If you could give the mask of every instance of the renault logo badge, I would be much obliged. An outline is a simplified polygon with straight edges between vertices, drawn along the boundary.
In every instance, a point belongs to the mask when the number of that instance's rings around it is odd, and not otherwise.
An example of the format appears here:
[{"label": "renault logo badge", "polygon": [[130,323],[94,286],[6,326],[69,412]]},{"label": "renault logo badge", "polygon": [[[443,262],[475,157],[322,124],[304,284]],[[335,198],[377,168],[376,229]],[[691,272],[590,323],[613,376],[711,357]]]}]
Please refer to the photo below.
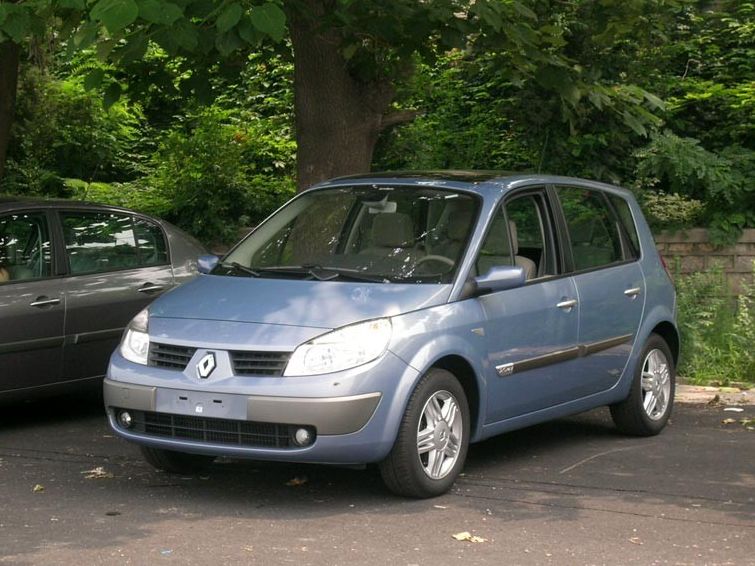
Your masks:
[{"label": "renault logo badge", "polygon": [[204,379],[208,378],[213,371],[216,367],[216,361],[215,356],[213,352],[209,352],[205,354],[197,364],[196,368],[198,377]]}]

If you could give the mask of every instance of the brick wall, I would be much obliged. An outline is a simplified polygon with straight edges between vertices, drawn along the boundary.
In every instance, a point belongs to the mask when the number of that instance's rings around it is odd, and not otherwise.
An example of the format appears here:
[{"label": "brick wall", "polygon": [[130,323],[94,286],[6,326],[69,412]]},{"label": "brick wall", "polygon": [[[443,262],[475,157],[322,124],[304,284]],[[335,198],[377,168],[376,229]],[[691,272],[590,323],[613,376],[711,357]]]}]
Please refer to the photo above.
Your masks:
[{"label": "brick wall", "polygon": [[710,243],[707,229],[701,228],[696,228],[673,233],[664,232],[656,235],[655,238],[658,249],[665,259],[672,273],[678,268],[681,273],[690,273],[708,270],[718,266],[725,272],[733,292],[737,293],[741,291],[743,281],[753,284],[753,261],[755,261],[755,229],[745,230],[736,245],[721,248],[717,248]]}]

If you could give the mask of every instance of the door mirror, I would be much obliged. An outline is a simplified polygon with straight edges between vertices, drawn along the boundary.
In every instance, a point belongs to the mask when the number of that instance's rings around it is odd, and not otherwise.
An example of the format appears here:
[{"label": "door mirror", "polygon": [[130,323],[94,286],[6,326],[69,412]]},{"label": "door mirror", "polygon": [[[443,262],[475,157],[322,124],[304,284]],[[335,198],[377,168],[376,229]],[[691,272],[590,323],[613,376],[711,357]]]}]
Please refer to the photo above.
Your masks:
[{"label": "door mirror", "polygon": [[520,287],[524,285],[526,281],[526,277],[524,268],[520,266],[515,266],[508,265],[504,266],[493,266],[486,274],[473,278],[477,289],[477,295]]},{"label": "door mirror", "polygon": [[207,274],[211,272],[219,262],[218,256],[214,255],[203,255],[198,257],[198,269],[200,273]]}]

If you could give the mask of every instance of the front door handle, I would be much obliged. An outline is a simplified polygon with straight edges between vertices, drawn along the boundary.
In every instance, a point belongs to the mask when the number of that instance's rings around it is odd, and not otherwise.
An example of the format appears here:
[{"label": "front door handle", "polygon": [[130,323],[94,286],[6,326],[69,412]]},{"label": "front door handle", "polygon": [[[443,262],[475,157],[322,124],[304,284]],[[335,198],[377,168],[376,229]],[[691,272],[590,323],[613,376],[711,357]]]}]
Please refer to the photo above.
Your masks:
[{"label": "front door handle", "polygon": [[557,308],[563,309],[568,311],[569,310],[570,310],[576,305],[578,301],[575,299],[567,299],[569,300],[564,300],[556,304]]},{"label": "front door handle", "polygon": [[49,298],[45,296],[41,296],[36,298],[33,302],[30,303],[30,306],[39,308],[43,307],[56,305],[61,302],[59,298]]},{"label": "front door handle", "polygon": [[147,283],[138,289],[138,292],[145,293],[151,293],[155,292],[162,291],[164,287],[160,285],[150,284],[152,283]]},{"label": "front door handle", "polygon": [[641,288],[640,287],[636,287],[634,288],[626,289],[624,292],[625,295],[633,299],[637,297],[641,292]]}]

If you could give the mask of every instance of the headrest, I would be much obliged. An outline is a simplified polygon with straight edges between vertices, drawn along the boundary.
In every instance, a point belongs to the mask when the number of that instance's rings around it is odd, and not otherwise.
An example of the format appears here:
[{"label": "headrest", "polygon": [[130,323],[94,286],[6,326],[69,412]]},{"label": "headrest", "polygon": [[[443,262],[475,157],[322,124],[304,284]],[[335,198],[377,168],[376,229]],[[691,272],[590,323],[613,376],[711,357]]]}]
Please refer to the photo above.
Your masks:
[{"label": "headrest", "polygon": [[378,213],[373,220],[372,229],[372,245],[378,247],[386,247],[390,248],[405,247],[411,247],[414,243],[413,225],[409,215],[401,213]]},{"label": "headrest", "polygon": [[460,241],[464,239],[469,231],[471,222],[472,222],[473,210],[470,203],[470,206],[458,207],[449,214],[447,232],[449,239],[456,241]]}]

